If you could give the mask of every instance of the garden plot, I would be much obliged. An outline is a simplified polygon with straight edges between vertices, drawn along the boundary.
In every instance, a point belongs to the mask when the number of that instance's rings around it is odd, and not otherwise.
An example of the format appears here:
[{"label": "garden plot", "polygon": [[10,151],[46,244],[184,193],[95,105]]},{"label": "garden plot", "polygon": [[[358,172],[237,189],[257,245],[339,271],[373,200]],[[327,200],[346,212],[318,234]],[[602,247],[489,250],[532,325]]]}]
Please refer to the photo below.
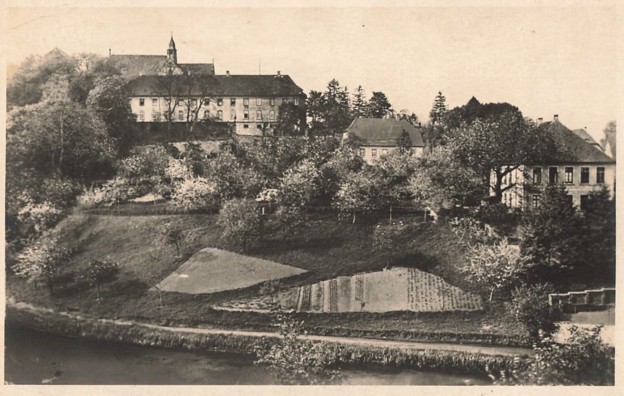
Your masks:
[{"label": "garden plot", "polygon": [[285,278],[306,272],[305,270],[265,260],[238,254],[214,248],[205,248],[194,255],[160,283],[159,288],[164,291],[194,294],[211,293],[243,288],[271,280]]},{"label": "garden plot", "polygon": [[462,311],[483,310],[480,297],[450,285],[441,278],[432,274],[412,268],[397,267],[392,269],[347,277],[343,276],[313,284],[287,290],[273,297],[266,296],[220,304],[217,308],[233,310],[269,310],[271,302],[278,302],[283,309],[301,312],[323,313],[334,312],[379,312],[402,311],[427,312]]}]

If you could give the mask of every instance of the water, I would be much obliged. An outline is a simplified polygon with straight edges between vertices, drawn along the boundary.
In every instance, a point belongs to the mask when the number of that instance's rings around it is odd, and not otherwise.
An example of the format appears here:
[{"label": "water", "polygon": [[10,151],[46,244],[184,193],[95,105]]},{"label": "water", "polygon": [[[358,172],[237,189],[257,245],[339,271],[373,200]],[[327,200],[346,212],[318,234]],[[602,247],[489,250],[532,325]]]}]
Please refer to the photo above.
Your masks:
[{"label": "water", "polygon": [[[253,365],[252,358],[234,354],[191,352],[142,347],[58,336],[20,328],[5,327],[5,381],[14,384],[39,384],[152,385],[258,385],[273,384],[273,380],[267,371],[260,367]],[[469,376],[380,367],[361,370],[345,370],[344,384],[359,385],[445,385],[488,384],[487,379]]]}]

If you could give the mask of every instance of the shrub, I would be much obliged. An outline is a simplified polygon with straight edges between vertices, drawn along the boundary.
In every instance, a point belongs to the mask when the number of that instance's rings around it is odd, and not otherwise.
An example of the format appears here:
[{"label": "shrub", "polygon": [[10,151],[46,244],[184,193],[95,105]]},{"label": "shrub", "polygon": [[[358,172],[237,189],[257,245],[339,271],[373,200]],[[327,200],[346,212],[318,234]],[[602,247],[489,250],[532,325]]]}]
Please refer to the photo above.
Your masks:
[{"label": "shrub", "polygon": [[548,303],[548,294],[554,292],[552,285],[548,284],[539,284],[531,286],[523,285],[512,290],[511,305],[511,309],[516,318],[524,324],[532,339],[537,340],[541,332],[545,335],[553,334],[557,330],[558,326],[555,322],[558,317],[559,311]]},{"label": "shrub", "polygon": [[175,185],[174,191],[171,197],[173,205],[177,207],[182,208],[186,211],[199,210],[208,210],[217,209],[219,202],[217,188],[216,184],[202,178],[197,177],[183,180]]},{"label": "shrub", "polygon": [[31,202],[19,209],[18,216],[18,220],[22,225],[24,227],[31,231],[26,234],[33,236],[37,236],[54,225],[64,216],[64,212],[62,209],[47,201],[43,201],[45,202],[37,204]]},{"label": "shrub", "polygon": [[280,342],[275,343],[268,348],[257,347],[256,351],[257,359],[254,364],[266,366],[279,384],[288,385],[313,385],[335,383],[340,377],[340,373],[334,366],[338,358],[334,349],[324,343],[316,343],[300,340],[299,336],[303,333],[302,328],[303,322],[296,321],[284,312],[278,310],[273,312],[273,316],[283,338]]},{"label": "shrub", "polygon": [[99,303],[100,297],[100,290],[102,285],[107,282],[110,282],[115,279],[119,271],[119,266],[117,263],[95,259],[89,262],[89,263],[85,271],[85,276],[91,287],[96,287],[97,293],[97,300]]},{"label": "shrub", "polygon": [[223,228],[222,239],[233,241],[242,245],[243,252],[247,249],[248,243],[259,235],[261,224],[261,216],[258,210],[257,205],[254,201],[246,199],[233,199],[224,203],[219,213],[217,223]]},{"label": "shrub", "polygon": [[71,255],[71,251],[58,245],[58,240],[49,238],[42,238],[25,248],[17,257],[17,261],[13,268],[14,273],[18,276],[30,279],[36,282],[41,281],[48,287],[51,294],[54,295],[54,284],[64,265],[69,259]]},{"label": "shrub", "polygon": [[601,327],[597,326],[590,330],[585,330],[572,326],[570,330],[570,338],[564,343],[557,343],[549,338],[542,338],[540,343],[534,346],[534,357],[527,362],[516,359],[511,370],[504,370],[497,372],[488,371],[495,384],[518,385],[614,385],[614,350],[603,343],[600,336]]}]

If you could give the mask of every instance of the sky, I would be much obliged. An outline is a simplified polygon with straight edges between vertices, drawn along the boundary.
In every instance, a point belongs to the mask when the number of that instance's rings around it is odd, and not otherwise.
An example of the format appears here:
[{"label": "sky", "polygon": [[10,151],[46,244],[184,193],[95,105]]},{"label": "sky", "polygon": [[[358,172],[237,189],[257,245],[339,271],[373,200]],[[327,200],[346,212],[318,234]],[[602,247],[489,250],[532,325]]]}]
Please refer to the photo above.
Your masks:
[{"label": "sky", "polygon": [[144,8],[11,8],[7,10],[6,55],[7,63],[17,64],[30,54],[44,54],[56,46],[69,54],[84,52],[107,55],[110,47],[113,54],[165,54],[172,31],[176,42],[179,63],[211,62],[214,58],[217,75],[228,71],[234,74],[273,74],[278,70],[291,76],[304,91],[323,90],[329,80],[335,78],[352,92],[361,84],[369,96],[374,91],[384,92],[396,110],[407,109],[425,122],[438,90],[446,95],[448,107],[462,106],[474,95],[481,102],[508,102],[518,107],[527,117],[551,120],[554,114],[570,129],[585,128],[598,140],[607,122],[616,118],[617,97],[616,38],[618,32],[614,7],[413,7],[403,6],[391,8]]}]

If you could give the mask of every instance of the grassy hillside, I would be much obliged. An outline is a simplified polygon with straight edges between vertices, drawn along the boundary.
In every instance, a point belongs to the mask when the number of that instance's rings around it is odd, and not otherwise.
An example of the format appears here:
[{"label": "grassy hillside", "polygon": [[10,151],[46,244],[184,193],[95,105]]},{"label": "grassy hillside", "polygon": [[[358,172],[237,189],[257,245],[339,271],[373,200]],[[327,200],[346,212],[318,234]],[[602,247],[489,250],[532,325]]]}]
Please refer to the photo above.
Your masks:
[{"label": "grassy hillside", "polygon": [[[221,241],[215,215],[102,216],[76,213],[63,221],[53,231],[65,246],[75,249],[72,260],[66,264],[65,274],[71,281],[51,298],[47,290],[10,275],[7,284],[7,292],[18,300],[45,306],[78,311],[89,316],[133,319],[152,322],[239,328],[267,328],[268,319],[262,314],[213,311],[210,306],[216,302],[251,297],[257,294],[260,286],[211,294],[162,293],[163,307],[159,305],[159,294],[152,288],[199,250],[205,247],[234,249]],[[309,272],[281,281],[281,287],[291,287],[344,275],[380,270],[389,265],[416,267],[441,276],[451,284],[470,289],[458,269],[463,265],[462,248],[454,234],[443,226],[431,224],[413,224],[402,228],[390,245],[379,247],[377,235],[384,225],[340,221],[333,215],[314,215],[299,232],[272,232],[257,242],[246,254],[304,269]],[[409,332],[442,332],[487,333],[516,337],[524,334],[514,322],[500,320],[502,308],[496,307],[483,313],[424,316],[411,313],[398,313],[379,315],[364,314],[332,315],[301,314],[313,331],[346,333],[364,331],[365,336],[388,330],[406,337]],[[120,274],[117,280],[104,286],[101,303],[96,303],[95,291],[80,277],[88,261],[94,258],[106,258],[120,263]],[[160,230],[165,227],[183,231],[184,238],[178,257],[175,246],[163,243]]]}]

